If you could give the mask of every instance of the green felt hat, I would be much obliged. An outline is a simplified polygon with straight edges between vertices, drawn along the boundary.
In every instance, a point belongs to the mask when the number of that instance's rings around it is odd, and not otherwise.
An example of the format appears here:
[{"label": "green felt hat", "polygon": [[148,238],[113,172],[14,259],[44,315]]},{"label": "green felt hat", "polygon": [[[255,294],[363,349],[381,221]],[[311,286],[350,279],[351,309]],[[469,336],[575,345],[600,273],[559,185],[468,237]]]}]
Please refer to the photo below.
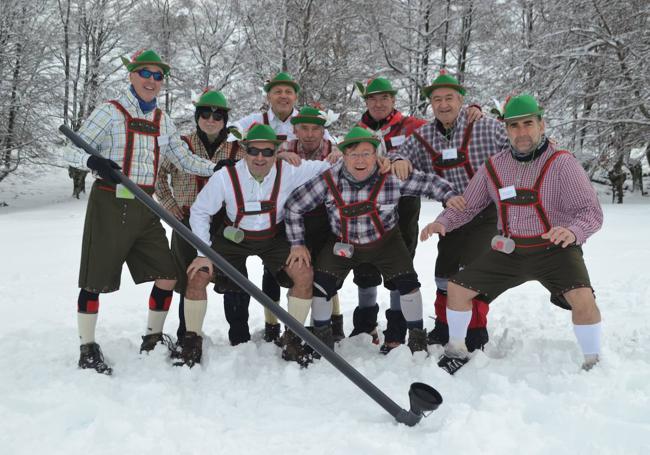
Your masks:
[{"label": "green felt hat", "polygon": [[267,94],[275,85],[287,85],[292,86],[297,95],[300,90],[300,85],[295,81],[291,75],[285,72],[280,72],[272,79],[266,82],[264,86],[264,90]]},{"label": "green felt hat", "polygon": [[372,144],[376,148],[380,145],[380,140],[376,137],[372,131],[362,127],[355,126],[347,133],[343,141],[336,145],[342,152],[351,145],[362,142],[368,142]]},{"label": "green felt hat", "polygon": [[257,123],[251,126],[244,137],[243,142],[246,144],[253,142],[259,142],[263,141],[267,142],[271,142],[277,145],[282,143],[283,141],[278,139],[276,133],[271,126]]},{"label": "green felt hat", "polygon": [[363,83],[357,82],[356,84],[357,88],[361,94],[361,96],[365,99],[369,96],[375,94],[384,93],[388,93],[394,96],[397,92],[392,86],[391,82],[387,79],[382,77],[377,77],[379,78],[370,79],[364,88]]},{"label": "green felt hat", "polygon": [[230,110],[227,101],[225,97],[221,92],[214,90],[207,89],[194,104],[195,104],[195,107],[210,107],[222,109],[227,111]]},{"label": "green felt hat", "polygon": [[509,99],[504,108],[503,119],[507,121],[508,120],[536,115],[541,117],[543,114],[543,109],[540,108],[536,100],[533,96],[527,94],[523,94]]},{"label": "green felt hat", "polygon": [[310,106],[306,106],[301,108],[299,112],[296,116],[292,117],[290,121],[293,125],[304,123],[314,124],[322,126],[326,123],[326,119],[319,109]]},{"label": "green felt hat", "polygon": [[138,68],[144,66],[158,66],[162,70],[164,75],[167,76],[170,70],[170,66],[166,63],[162,61],[161,57],[153,50],[140,50],[133,55],[130,60],[123,56],[121,58],[122,62],[129,72],[133,72]]},{"label": "green felt hat", "polygon": [[466,92],[464,87],[459,83],[457,79],[452,76],[448,74],[446,70],[441,70],[438,76],[433,80],[431,85],[425,87],[420,91],[425,98],[429,98],[434,90],[438,88],[451,88],[457,91],[464,96]]}]

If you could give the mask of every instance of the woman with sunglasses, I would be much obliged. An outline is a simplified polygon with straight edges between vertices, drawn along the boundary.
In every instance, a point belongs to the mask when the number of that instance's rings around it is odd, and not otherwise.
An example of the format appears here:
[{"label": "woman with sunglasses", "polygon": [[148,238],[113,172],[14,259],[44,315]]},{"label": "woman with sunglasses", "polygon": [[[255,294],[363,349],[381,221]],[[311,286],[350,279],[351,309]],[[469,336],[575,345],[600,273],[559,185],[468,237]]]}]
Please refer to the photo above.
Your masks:
[{"label": "woman with sunglasses", "polygon": [[[233,164],[244,156],[238,141],[227,142],[228,131],[226,127],[230,108],[223,93],[207,88],[195,103],[195,114],[196,130],[190,135],[181,137],[187,144],[192,152],[198,156],[210,160],[220,168],[224,165]],[[198,194],[207,182],[207,179],[187,173],[175,167],[171,161],[163,158],[159,170],[159,177],[156,184],[156,197],[167,210],[189,227],[190,208]],[[178,279],[175,289],[180,295],[179,308],[179,326],[177,332],[179,346],[183,344],[186,330],[184,310],[186,298],[194,300],[207,300],[206,287],[188,287],[186,269],[196,256],[196,249],[175,232],[172,233],[171,248],[177,269]],[[230,326],[228,334],[230,343],[234,346],[251,340],[248,324],[248,310],[250,295],[238,292],[224,292],[224,307],[226,318]],[[223,210],[212,219],[212,230],[218,229],[223,222]]]}]

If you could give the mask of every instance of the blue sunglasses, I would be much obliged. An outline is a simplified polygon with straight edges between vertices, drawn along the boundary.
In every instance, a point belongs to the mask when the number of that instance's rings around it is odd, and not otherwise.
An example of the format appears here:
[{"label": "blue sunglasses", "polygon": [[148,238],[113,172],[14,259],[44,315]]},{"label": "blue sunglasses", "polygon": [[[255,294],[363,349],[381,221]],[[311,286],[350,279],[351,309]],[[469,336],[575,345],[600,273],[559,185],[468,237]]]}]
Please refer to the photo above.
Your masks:
[{"label": "blue sunglasses", "polygon": [[153,76],[154,81],[162,81],[164,78],[164,74],[161,72],[153,72],[149,70],[145,69],[141,69],[137,71],[137,74],[144,79],[148,79]]}]

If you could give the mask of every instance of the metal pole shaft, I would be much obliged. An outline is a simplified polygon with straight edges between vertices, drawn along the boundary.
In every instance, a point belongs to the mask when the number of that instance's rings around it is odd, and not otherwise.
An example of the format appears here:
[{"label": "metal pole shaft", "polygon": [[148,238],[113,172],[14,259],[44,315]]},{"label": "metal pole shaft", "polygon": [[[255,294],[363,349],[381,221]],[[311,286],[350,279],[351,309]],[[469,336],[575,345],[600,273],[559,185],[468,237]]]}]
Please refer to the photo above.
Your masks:
[{"label": "metal pole shaft", "polygon": [[[114,173],[121,183],[133,193],[135,197],[175,230],[183,238],[211,261],[242,289],[277,316],[280,320],[378,404],[401,423],[413,426],[420,418],[402,408],[344,359],[309,331],[286,311],[274,302],[248,279],[183,224],[169,213],[156,202],[137,185],[122,173],[115,170]],[[64,124],[58,129],[76,145],[92,155],[101,156],[93,147]]]}]

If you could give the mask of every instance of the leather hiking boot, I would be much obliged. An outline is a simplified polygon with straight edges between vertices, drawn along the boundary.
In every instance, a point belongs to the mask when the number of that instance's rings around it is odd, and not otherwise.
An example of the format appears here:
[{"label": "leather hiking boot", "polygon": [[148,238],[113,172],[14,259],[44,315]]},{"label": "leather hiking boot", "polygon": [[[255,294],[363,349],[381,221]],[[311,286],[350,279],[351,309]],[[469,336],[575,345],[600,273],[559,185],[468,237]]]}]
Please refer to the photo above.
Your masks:
[{"label": "leather hiking boot", "polygon": [[352,337],[363,333],[371,334],[373,344],[379,344],[379,339],[376,327],[377,327],[377,316],[379,308],[377,304],[373,306],[361,308],[361,307],[354,308],[353,317],[353,330],[349,336]]},{"label": "leather hiking boot", "polygon": [[[334,350],[334,346],[335,340],[334,340],[332,327],[329,325],[324,326],[314,327],[312,331],[315,336],[326,345],[331,349]],[[320,359],[321,355],[310,347],[310,349],[312,352],[312,357],[315,359]]]},{"label": "leather hiking boot", "polygon": [[186,365],[191,368],[196,364],[200,364],[202,355],[202,344],[203,340],[201,336],[194,332],[186,332],[182,344],[181,361],[174,364],[178,366]]},{"label": "leather hiking boot", "polygon": [[265,327],[264,331],[263,340],[268,343],[269,342],[277,342],[280,338],[280,323],[275,324],[265,323]]},{"label": "leather hiking boot", "polygon": [[427,343],[430,345],[446,345],[449,339],[448,328],[447,323],[442,322],[436,319],[434,328],[428,333],[427,338]]},{"label": "leather hiking boot", "polygon": [[164,344],[163,335],[162,333],[155,333],[142,336],[142,341],[139,352],[142,353],[143,351],[148,353],[154,349],[158,343]]},{"label": "leather hiking boot", "polygon": [[409,330],[408,346],[413,354],[414,352],[422,351],[428,353],[427,344],[427,335],[425,330],[423,329],[414,328]]},{"label": "leather hiking boot", "polygon": [[344,332],[343,323],[343,315],[332,315],[331,320],[333,337],[335,342],[340,342],[346,337]]},{"label": "leather hiking boot", "polygon": [[282,358],[287,361],[294,361],[302,366],[306,366],[310,361],[309,357],[306,353],[301,339],[289,329],[286,329],[281,338],[282,352]]},{"label": "leather hiking boot", "polygon": [[78,363],[79,368],[84,369],[94,369],[96,372],[107,375],[112,375],[112,369],[105,363],[102,352],[99,345],[95,342],[86,344],[80,346],[80,357]]}]

